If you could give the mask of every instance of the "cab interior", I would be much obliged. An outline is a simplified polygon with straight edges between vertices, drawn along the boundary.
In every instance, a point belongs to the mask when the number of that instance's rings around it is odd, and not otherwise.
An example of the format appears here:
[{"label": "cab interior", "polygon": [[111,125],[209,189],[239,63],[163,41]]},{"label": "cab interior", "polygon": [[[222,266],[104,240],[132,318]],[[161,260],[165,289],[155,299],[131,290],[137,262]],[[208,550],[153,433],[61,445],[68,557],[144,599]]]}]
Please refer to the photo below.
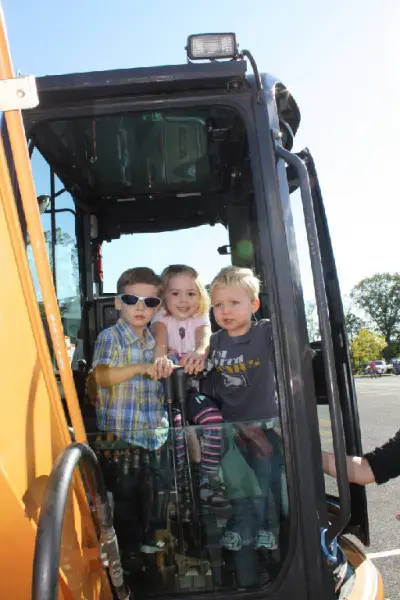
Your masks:
[{"label": "cab interior", "polygon": [[[281,475],[279,492],[264,499],[274,514],[276,534],[279,540],[278,550],[258,552],[249,544],[237,552],[225,551],[219,542],[232,514],[232,502],[250,503],[260,492],[254,475],[236,447],[235,424],[225,424],[221,470],[228,501],[227,506],[219,510],[202,505],[198,491],[199,464],[194,452],[188,447],[185,480],[191,507],[188,515],[180,514],[174,482],[172,428],[167,441],[158,452],[149,452],[129,445],[112,434],[98,431],[95,418],[96,388],[90,375],[95,340],[99,333],[116,322],[118,315],[114,305],[114,294],[104,287],[102,249],[122,237],[171,232],[194,231],[205,226],[225,228],[227,244],[210,249],[201,244],[206,254],[233,264],[249,267],[262,274],[259,245],[259,229],[262,225],[257,218],[251,161],[245,123],[237,111],[225,106],[202,106],[53,120],[40,121],[30,130],[30,142],[50,166],[53,194],[52,202],[45,212],[53,219],[63,217],[62,199],[68,194],[73,198],[79,280],[78,284],[81,308],[79,326],[74,310],[64,301],[62,316],[65,332],[75,343],[76,357],[72,361],[75,382],[89,443],[99,459],[114,508],[114,516],[125,572],[136,595],[145,596],[160,593],[216,592],[238,589],[259,589],[275,579],[286,553],[289,522],[289,511],[282,443],[278,435],[274,450]],[[269,317],[267,290],[262,289],[259,317]],[[196,436],[202,437],[201,427],[189,426]],[[185,262],[185,248],[174,262]],[[132,258],[131,266],[148,266],[143,259],[140,265]],[[59,240],[53,238],[55,256]],[[54,194],[56,177],[59,189]]]}]

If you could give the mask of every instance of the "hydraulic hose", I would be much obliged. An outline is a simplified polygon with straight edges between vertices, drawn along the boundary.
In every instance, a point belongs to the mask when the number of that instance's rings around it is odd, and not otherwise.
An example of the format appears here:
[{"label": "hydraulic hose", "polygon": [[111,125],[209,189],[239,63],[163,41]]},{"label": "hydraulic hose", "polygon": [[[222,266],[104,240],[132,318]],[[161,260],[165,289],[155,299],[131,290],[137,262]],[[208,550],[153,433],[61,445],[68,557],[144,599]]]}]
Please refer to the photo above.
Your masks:
[{"label": "hydraulic hose", "polygon": [[58,600],[60,551],[62,531],[66,503],[73,474],[77,465],[81,463],[83,474],[88,484],[92,502],[95,507],[101,533],[100,539],[103,564],[108,566],[111,580],[119,600],[128,600],[130,596],[128,588],[124,584],[117,540],[113,525],[112,514],[102,473],[96,455],[87,445],[80,443],[72,443],[58,457],[55,462],[47,484],[40,514],[36,539],[33,569],[32,600]]}]

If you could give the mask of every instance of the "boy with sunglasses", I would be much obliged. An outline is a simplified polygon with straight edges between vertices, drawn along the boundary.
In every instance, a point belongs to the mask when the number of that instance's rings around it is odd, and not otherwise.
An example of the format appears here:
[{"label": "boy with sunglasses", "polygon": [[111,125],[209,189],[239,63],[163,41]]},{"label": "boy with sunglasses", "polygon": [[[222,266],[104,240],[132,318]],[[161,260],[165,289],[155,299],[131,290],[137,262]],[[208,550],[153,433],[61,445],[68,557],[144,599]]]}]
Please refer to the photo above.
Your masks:
[{"label": "boy with sunglasses", "polygon": [[159,296],[162,285],[161,279],[149,268],[140,267],[127,270],[120,277],[117,283],[117,295],[115,299],[115,307],[120,313],[120,317],[116,325],[102,331],[96,340],[93,363],[94,376],[98,387],[96,410],[98,429],[113,433],[128,443],[150,450],[157,450],[165,443],[167,436],[168,420],[163,406],[162,387],[158,379],[171,375],[173,368],[172,362],[164,357],[154,361],[154,351],[155,341],[147,326],[154,316],[161,302]]}]

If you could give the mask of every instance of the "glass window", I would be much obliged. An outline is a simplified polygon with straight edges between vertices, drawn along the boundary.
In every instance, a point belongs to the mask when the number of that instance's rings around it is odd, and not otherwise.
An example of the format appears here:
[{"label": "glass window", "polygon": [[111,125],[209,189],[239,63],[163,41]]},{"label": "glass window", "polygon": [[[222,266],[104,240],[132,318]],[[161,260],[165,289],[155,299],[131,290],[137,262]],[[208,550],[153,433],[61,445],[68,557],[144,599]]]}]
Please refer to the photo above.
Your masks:
[{"label": "glass window", "polygon": [[116,283],[120,274],[125,270],[137,266],[146,266],[152,268],[158,275],[168,264],[187,264],[198,271],[201,279],[205,285],[209,284],[220,268],[230,264],[230,256],[218,254],[218,248],[229,244],[228,232],[223,225],[218,224],[214,226],[205,226],[169,232],[136,234],[123,236],[119,239],[109,243],[105,242],[102,246],[104,293],[114,293],[116,289]]},{"label": "glass window", "polygon": [[[184,595],[260,589],[275,578],[284,557],[280,543],[288,534],[287,496],[281,433],[276,421],[225,423],[217,432],[206,426],[190,427],[178,431],[174,428],[165,429],[164,443],[155,452],[113,438],[110,434],[102,436],[96,434],[87,436],[102,466],[107,487],[117,501],[114,509],[117,537],[122,548],[131,548],[124,555],[124,570],[127,575],[127,582],[135,594],[143,597],[175,592]],[[208,474],[204,457],[211,447],[214,455],[218,454],[219,467],[212,475]],[[148,430],[136,432],[150,444],[155,433]],[[257,429],[258,435],[256,443],[249,438]],[[138,481],[136,488],[131,485],[131,481]],[[209,486],[204,483],[206,479],[211,482]]]},{"label": "glass window", "polygon": [[[79,287],[79,276],[78,253],[75,231],[74,203],[70,194],[63,191],[56,199],[56,211],[55,224],[55,255],[53,263],[50,205],[41,217],[46,246],[50,264],[56,275],[55,280],[57,298],[67,343],[71,358],[76,343],[77,333],[80,323],[81,313]],[[36,191],[38,196],[50,194],[51,185],[50,176],[50,167],[38,150],[34,149],[31,161]],[[28,240],[27,251],[37,297],[43,320],[44,314],[42,296],[36,272],[30,240]],[[55,185],[56,194],[64,188],[56,176]]]},{"label": "glass window", "polygon": [[76,183],[86,198],[128,198],[135,194],[166,192],[192,193],[212,189],[216,191],[227,188],[229,181],[224,175],[228,145],[237,142],[237,133],[241,128],[235,112],[225,108],[200,108],[171,109],[155,112],[132,113],[42,122],[37,125],[33,134],[36,143],[55,164],[64,181],[72,181]]},{"label": "glass window", "polygon": [[[309,343],[314,353],[313,363],[315,384],[316,388],[319,429],[322,451],[333,452],[333,441],[330,415],[326,394],[326,386],[323,371],[321,340],[318,317],[316,306],[314,286],[306,232],[300,191],[298,190],[290,195],[299,262],[299,266],[304,296],[306,323]],[[324,474],[326,495],[338,496],[337,479]]]},{"label": "glass window", "polygon": [[[329,452],[334,452],[331,421],[329,410],[329,406],[327,405],[318,405],[318,417],[322,451]],[[325,482],[325,488],[326,494],[337,497],[339,496],[338,486],[336,478],[326,474],[324,474]]]}]

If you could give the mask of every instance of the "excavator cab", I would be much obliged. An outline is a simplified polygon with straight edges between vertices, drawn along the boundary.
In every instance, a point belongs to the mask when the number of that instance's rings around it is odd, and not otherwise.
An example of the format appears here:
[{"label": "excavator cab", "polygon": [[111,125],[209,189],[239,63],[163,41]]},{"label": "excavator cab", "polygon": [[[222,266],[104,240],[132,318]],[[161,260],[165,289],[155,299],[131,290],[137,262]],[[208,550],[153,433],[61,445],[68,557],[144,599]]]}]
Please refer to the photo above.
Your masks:
[{"label": "excavator cab", "polygon": [[[36,362],[27,362],[20,384],[21,407],[10,407],[9,430],[26,450],[20,465],[10,458],[15,447],[2,440],[4,499],[15,515],[15,537],[7,525],[4,536],[21,549],[23,572],[16,597],[26,597],[26,590],[32,588],[32,598],[180,597],[190,594],[215,595],[222,600],[232,594],[282,599],[359,598],[384,599],[380,575],[348,533],[369,544],[365,490],[348,482],[345,455],[361,452],[358,413],[339,286],[324,206],[313,157],[308,149],[293,153],[301,113],[290,91],[278,79],[260,72],[250,51],[239,51],[234,33],[193,35],[187,39],[187,64],[41,77],[36,79],[38,103],[4,109],[2,175],[7,184],[2,196],[0,223],[14,223],[16,234],[0,236],[2,249],[7,248],[12,291],[24,304],[31,323],[19,327]],[[159,432],[143,430],[143,439],[159,436],[160,444],[131,445],[112,431],[102,431],[96,416],[97,390],[91,370],[96,336],[119,320],[115,306],[116,280],[125,267],[148,266],[159,272],[168,264],[184,262],[196,268],[207,285],[220,267],[231,264],[252,268],[262,281],[258,318],[271,319],[279,418],[261,423],[222,423],[220,476],[224,489],[224,503],[205,503],[201,493],[199,445],[208,433],[206,426],[190,423],[185,413],[186,394],[199,381],[189,380],[181,368],[163,383],[163,401],[168,419]],[[291,203],[302,202],[322,340],[316,344],[309,340]],[[253,532],[244,532],[241,545],[226,543],[226,534],[239,510],[246,525],[256,504],[269,512],[274,542],[257,545]],[[338,474],[335,480],[323,476],[321,454],[323,448],[334,450]],[[255,472],[254,456],[269,452],[271,469],[260,478]],[[245,375],[233,364],[230,375],[233,389]],[[181,409],[183,428],[177,431],[171,411]],[[12,327],[5,329],[8,348],[16,347]],[[1,366],[4,378],[11,364],[8,351]],[[13,590],[1,575],[2,596]],[[3,65],[2,78],[13,80],[12,72]],[[2,318],[8,306],[4,300],[0,305]],[[183,452],[177,454],[177,437]]]}]

